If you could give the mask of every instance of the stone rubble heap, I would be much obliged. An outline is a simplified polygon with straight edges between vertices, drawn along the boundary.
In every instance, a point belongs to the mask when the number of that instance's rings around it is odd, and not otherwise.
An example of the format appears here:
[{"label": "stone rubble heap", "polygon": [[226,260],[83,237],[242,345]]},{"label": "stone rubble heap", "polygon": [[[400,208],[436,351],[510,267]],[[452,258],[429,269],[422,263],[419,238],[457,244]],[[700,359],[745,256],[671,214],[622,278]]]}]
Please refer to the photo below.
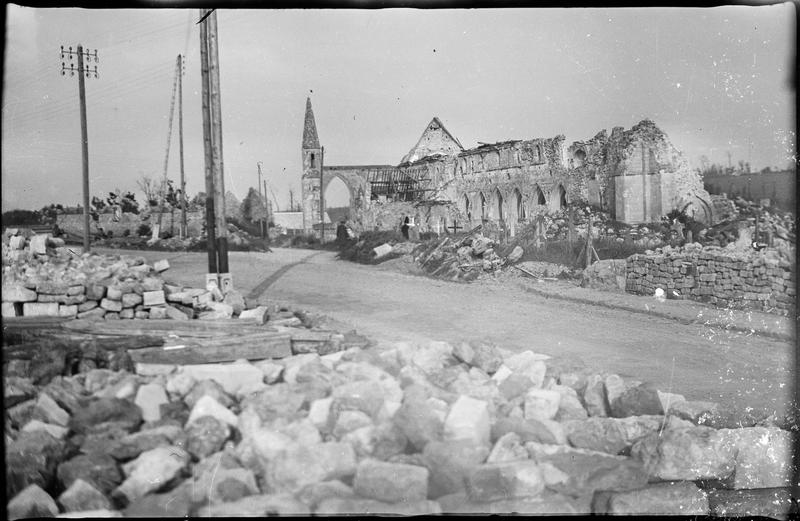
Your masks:
[{"label": "stone rubble heap", "polygon": [[225,516],[248,515],[501,513],[552,514],[592,513],[780,516],[789,510],[790,432],[769,424],[736,429],[714,403],[693,401],[614,374],[598,374],[580,366],[529,351],[513,354],[490,344],[430,342],[421,344],[395,343],[364,350],[354,348],[322,356],[312,353],[261,362],[178,366],[138,365],[135,373],[99,369],[56,379],[39,388],[21,376],[5,378],[6,432],[6,488],[10,520],[30,516]]},{"label": "stone rubble heap", "polygon": [[657,288],[678,290],[684,298],[705,301],[718,306],[735,307],[786,314],[794,310],[796,289],[796,269],[794,261],[794,248],[787,252],[770,248],[758,252],[750,248],[736,248],[735,243],[726,248],[706,247],[693,243],[680,248],[667,247],[655,251],[630,256],[626,263],[626,290],[632,293],[652,295]]},{"label": "stone rubble heap", "polygon": [[63,241],[44,234],[36,234],[26,238],[16,230],[8,229],[3,238],[2,317],[29,316],[53,316],[111,320],[122,319],[170,318],[178,320],[230,318],[234,316],[246,317],[259,311],[246,310],[242,295],[232,290],[223,296],[217,288],[186,288],[165,283],[160,274],[170,267],[167,259],[148,265],[143,257],[89,254],[76,255],[63,245]]}]

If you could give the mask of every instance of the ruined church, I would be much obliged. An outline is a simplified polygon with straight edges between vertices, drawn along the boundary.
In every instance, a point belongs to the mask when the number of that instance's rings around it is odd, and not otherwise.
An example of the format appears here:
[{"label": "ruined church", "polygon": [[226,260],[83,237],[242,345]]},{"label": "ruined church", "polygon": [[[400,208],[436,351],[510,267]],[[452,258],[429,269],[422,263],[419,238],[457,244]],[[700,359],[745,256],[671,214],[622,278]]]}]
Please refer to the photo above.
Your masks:
[{"label": "ruined church", "polygon": [[702,181],[664,133],[650,120],[642,121],[628,130],[616,126],[609,134],[604,130],[590,139],[567,144],[564,136],[504,141],[465,149],[436,116],[432,119],[417,142],[396,165],[325,165],[310,98],[306,104],[302,144],[302,194],[304,231],[310,233],[320,227],[320,197],[333,179],[340,178],[350,191],[350,221],[357,232],[368,230],[397,229],[404,216],[415,216],[421,232],[449,233],[492,222],[510,236],[541,213],[557,211],[571,204],[591,205],[628,224],[656,222],[673,209],[683,209],[697,220],[711,222],[710,195],[704,190]]}]

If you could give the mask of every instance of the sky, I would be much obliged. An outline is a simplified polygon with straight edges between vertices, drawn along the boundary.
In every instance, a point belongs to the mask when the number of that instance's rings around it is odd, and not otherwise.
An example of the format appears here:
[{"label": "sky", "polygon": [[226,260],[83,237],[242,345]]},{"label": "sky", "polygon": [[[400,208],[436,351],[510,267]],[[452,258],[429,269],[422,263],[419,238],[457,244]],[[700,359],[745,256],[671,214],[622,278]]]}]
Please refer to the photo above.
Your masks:
[{"label": "sky", "polygon": [[[565,135],[568,143],[593,137],[597,132],[652,119],[696,168],[702,154],[715,163],[748,161],[753,169],[787,166],[795,156],[795,94],[791,73],[794,65],[795,7],[789,4],[700,8],[539,9],[217,10],[225,187],[241,200],[258,182],[258,162],[280,211],[300,199],[301,143],[306,96],[311,98],[326,165],[398,164],[435,115],[467,149],[480,143]],[[86,79],[90,194],[102,196],[115,189],[134,191],[141,202],[137,179],[164,176],[180,179],[177,104],[168,156],[167,146],[176,57],[184,54],[183,99],[185,176],[189,196],[205,190],[200,88],[198,9],[120,9],[32,8],[7,5],[2,111],[2,209],[37,209],[52,203],[75,205],[82,201],[81,135],[77,76],[61,75],[60,45],[97,49],[99,78]],[[346,188],[332,184],[326,199],[330,206],[346,203]]]}]

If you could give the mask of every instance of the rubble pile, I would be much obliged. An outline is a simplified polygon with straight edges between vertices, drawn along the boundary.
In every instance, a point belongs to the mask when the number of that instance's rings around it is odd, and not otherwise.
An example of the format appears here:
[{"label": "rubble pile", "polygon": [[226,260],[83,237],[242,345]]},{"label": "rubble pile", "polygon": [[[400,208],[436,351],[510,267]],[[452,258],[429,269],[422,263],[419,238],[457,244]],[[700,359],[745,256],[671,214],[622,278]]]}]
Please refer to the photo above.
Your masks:
[{"label": "rubble pile", "polygon": [[522,256],[524,251],[521,247],[517,247],[506,257],[501,257],[498,252],[499,244],[481,233],[474,233],[459,239],[447,237],[438,241],[432,241],[421,244],[411,252],[413,259],[421,268],[434,277],[457,281],[468,281],[476,279],[483,273],[491,273],[499,270],[506,265],[516,263]]},{"label": "rubble pile", "polygon": [[187,516],[490,513],[569,514],[579,513],[785,516],[789,508],[790,432],[768,421],[743,427],[730,420],[715,403],[693,401],[614,374],[598,374],[584,367],[528,351],[514,354],[489,343],[391,343],[364,350],[356,348],[325,355],[310,353],[273,360],[183,366],[138,364],[134,373],[101,369],[54,379],[41,387],[22,377],[5,378],[7,507],[10,520],[32,516]]},{"label": "rubble pile", "polygon": [[35,234],[28,237],[10,228],[3,235],[2,317],[29,316],[52,316],[100,319],[122,319],[171,318],[175,320],[228,318],[246,313],[244,298],[234,290],[223,296],[217,288],[186,288],[165,283],[160,274],[169,268],[169,262],[163,259],[151,266],[141,257],[87,254],[77,255],[63,245],[63,241],[43,234]]},{"label": "rubble pile", "polygon": [[750,309],[786,314],[794,310],[796,288],[795,247],[771,248],[758,251],[748,246],[749,242],[746,238],[738,244],[732,243],[726,248],[702,246],[696,243],[691,243],[679,248],[666,247],[629,257],[626,262],[626,290],[632,293],[652,295],[656,288],[675,289],[685,298],[699,300],[723,307]]}]

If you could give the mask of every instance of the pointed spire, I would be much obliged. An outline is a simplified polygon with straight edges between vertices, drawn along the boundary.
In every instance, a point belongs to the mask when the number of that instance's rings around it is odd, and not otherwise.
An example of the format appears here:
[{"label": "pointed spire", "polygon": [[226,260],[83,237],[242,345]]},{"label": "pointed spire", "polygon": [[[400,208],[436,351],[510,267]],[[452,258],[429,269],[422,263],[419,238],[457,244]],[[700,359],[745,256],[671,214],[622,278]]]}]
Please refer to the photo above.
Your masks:
[{"label": "pointed spire", "polygon": [[302,148],[307,149],[320,148],[320,146],[313,112],[310,99],[311,98],[307,98],[305,117],[302,144]]}]

